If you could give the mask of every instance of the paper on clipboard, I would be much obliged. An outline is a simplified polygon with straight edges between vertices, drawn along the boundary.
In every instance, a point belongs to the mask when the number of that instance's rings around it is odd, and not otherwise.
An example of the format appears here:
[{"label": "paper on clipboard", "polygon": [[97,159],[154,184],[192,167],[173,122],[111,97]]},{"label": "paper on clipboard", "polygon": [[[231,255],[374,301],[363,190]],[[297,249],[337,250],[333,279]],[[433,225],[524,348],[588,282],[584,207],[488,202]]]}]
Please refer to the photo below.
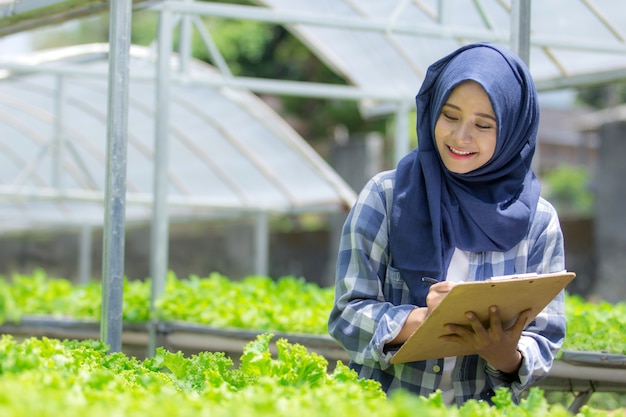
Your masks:
[{"label": "paper on clipboard", "polygon": [[534,319],[575,277],[575,272],[565,272],[535,275],[524,274],[501,277],[492,280],[458,283],[454,287],[394,355],[390,363],[400,363],[453,356],[462,356],[476,353],[461,344],[443,341],[439,337],[448,334],[444,327],[447,324],[452,323],[470,326],[465,316],[466,312],[473,311],[484,324],[488,325],[489,314],[488,310],[490,306],[497,304],[503,323],[512,323],[523,310],[531,309],[530,320]]}]

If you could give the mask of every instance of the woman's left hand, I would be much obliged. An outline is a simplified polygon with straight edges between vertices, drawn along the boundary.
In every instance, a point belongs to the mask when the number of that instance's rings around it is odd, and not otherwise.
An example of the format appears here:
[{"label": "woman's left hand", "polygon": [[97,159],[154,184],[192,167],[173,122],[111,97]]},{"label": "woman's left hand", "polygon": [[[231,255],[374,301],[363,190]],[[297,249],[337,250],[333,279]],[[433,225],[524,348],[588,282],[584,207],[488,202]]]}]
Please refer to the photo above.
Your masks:
[{"label": "woman's left hand", "polygon": [[460,325],[452,324],[446,324],[446,328],[451,334],[440,337],[444,340],[466,345],[483,358],[492,366],[505,373],[517,373],[521,364],[522,356],[517,347],[521,334],[527,323],[530,310],[526,310],[520,313],[514,324],[509,329],[504,329],[499,312],[496,306],[490,306],[490,326],[485,328],[474,312],[467,312],[466,316],[470,323],[471,329]]}]

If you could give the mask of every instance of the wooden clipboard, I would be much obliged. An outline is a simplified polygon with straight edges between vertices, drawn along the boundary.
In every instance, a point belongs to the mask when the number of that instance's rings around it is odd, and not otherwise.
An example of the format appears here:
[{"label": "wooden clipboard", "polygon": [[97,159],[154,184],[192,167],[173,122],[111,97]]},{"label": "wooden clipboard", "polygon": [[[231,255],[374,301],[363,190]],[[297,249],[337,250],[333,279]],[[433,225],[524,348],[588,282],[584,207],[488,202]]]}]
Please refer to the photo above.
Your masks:
[{"label": "wooden clipboard", "polygon": [[455,356],[462,356],[476,353],[461,344],[441,340],[440,336],[448,334],[443,325],[452,323],[470,326],[465,316],[466,312],[473,311],[487,327],[489,323],[489,306],[494,305],[498,306],[503,323],[511,325],[522,311],[531,309],[530,320],[534,319],[575,277],[575,273],[565,271],[560,273],[540,274],[524,274],[493,278],[485,281],[465,282],[458,283],[446,296],[394,355],[391,359],[391,364]]}]

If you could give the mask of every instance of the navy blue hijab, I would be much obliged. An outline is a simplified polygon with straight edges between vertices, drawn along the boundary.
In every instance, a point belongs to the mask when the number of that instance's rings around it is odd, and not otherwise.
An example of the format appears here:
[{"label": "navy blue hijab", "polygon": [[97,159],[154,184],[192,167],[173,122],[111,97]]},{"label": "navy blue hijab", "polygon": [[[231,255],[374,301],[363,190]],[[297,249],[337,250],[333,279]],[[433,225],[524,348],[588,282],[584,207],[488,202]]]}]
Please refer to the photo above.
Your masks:
[{"label": "navy blue hijab", "polygon": [[[526,234],[535,212],[540,193],[540,185],[531,168],[531,162],[535,149],[539,118],[539,109],[535,86],[526,65],[512,51],[492,44],[478,43],[464,46],[430,66],[416,98],[418,147],[398,163],[390,226],[390,247],[393,266],[399,270],[407,283],[416,304],[424,306],[429,287],[420,280],[425,275],[444,281],[454,248],[474,252],[493,251],[504,252],[518,244]],[[488,94],[497,120],[497,136],[495,153],[486,164],[468,173],[458,174],[446,169],[438,152],[433,132],[440,111],[454,87],[466,80],[472,80],[480,84]]]}]

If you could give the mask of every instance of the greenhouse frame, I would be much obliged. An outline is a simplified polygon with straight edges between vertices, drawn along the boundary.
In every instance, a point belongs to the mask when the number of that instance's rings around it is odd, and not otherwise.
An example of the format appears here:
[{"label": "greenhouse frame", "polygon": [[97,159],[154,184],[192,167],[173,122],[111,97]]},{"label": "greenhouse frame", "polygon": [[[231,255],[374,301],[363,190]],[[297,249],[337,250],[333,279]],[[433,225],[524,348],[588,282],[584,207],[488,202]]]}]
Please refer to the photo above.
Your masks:
[{"label": "greenhouse frame", "polygon": [[[394,157],[396,161],[409,150],[409,113],[428,64],[461,45],[475,40],[508,45],[528,63],[540,92],[626,80],[626,5],[608,0],[474,0],[459,8],[457,0],[257,0],[258,7],[207,1],[175,0],[149,2],[125,0],[79,2],[75,0],[3,0],[0,4],[0,33],[5,35],[109,10],[111,37],[108,45],[88,45],[3,58],[0,62],[0,133],[24,135],[24,141],[2,141],[0,152],[5,163],[0,165],[3,226],[22,228],[57,225],[104,226],[106,244],[102,275],[107,297],[102,325],[103,338],[117,351],[121,345],[121,281],[123,277],[123,240],[126,220],[152,222],[151,273],[155,294],[163,291],[167,264],[168,223],[175,217],[253,216],[257,222],[260,271],[266,251],[267,216],[272,213],[329,212],[346,210],[356,194],[290,126],[254,95],[261,93],[357,101],[364,117],[394,116]],[[307,82],[237,77],[231,71],[202,21],[203,16],[257,21],[286,27],[330,68],[347,81],[347,85],[326,85]],[[159,13],[159,32],[152,49],[129,45],[132,8],[148,8]],[[210,54],[214,67],[197,61],[191,56],[191,39],[196,30]],[[180,51],[172,51],[175,30],[180,38]],[[98,132],[99,142],[90,141],[85,132]],[[8,110],[20,108],[21,120]]]}]

